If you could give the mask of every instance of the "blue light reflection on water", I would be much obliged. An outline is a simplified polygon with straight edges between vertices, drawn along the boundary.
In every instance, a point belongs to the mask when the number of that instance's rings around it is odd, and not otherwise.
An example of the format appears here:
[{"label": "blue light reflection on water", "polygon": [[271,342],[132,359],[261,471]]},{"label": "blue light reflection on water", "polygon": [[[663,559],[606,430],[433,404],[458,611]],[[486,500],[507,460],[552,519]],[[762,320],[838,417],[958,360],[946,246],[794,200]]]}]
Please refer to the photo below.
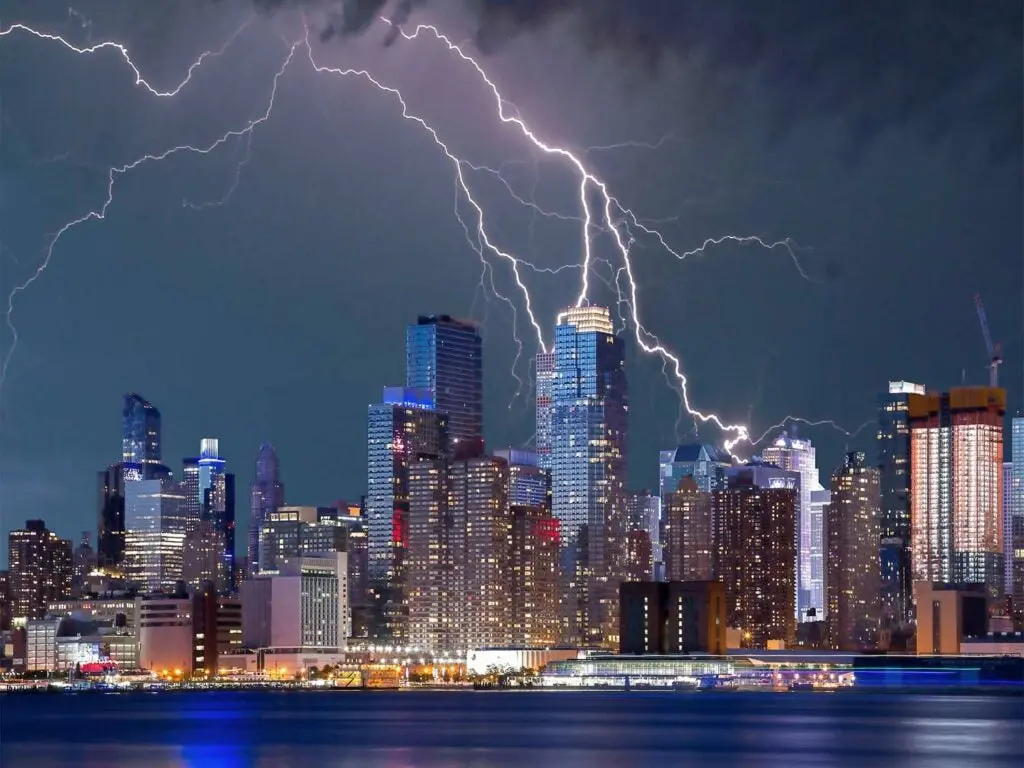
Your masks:
[{"label": "blue light reflection on water", "polygon": [[1024,699],[1017,697],[956,697],[885,694],[614,693],[392,692],[199,692],[154,695],[0,696],[0,766],[29,764],[31,768],[137,766],[148,768],[284,768],[288,767],[385,768],[471,766],[482,768],[586,766],[592,768],[657,765],[856,766],[888,762],[927,766],[969,767],[1024,764]]}]

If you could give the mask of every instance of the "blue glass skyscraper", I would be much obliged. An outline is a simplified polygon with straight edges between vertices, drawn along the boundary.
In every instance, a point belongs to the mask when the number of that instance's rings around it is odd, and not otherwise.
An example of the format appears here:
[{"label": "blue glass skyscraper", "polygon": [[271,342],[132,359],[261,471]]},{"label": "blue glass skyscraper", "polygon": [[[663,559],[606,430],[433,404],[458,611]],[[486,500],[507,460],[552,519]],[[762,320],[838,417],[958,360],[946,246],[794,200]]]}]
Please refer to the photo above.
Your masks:
[{"label": "blue glass skyscraper", "polygon": [[406,340],[406,388],[429,391],[434,402],[434,408],[446,416],[450,452],[455,452],[460,444],[481,442],[483,438],[482,424],[483,396],[482,365],[482,340],[476,325],[473,321],[455,319],[447,315],[419,316],[416,324],[408,326]]},{"label": "blue glass skyscraper", "polygon": [[1024,416],[1015,416],[1011,423],[1011,451],[1010,486],[1008,493],[1009,542],[1004,545],[1008,553],[1007,564],[1009,571],[1008,586],[1014,602],[1015,612],[1024,612]]},{"label": "blue glass skyscraper", "polygon": [[275,511],[285,503],[284,487],[280,479],[280,465],[274,446],[269,443],[263,443],[260,448],[256,462],[255,477],[250,490],[250,519],[248,533],[247,561],[246,565],[248,573],[254,576],[260,572],[259,561],[259,529],[268,519],[271,512]]},{"label": "blue glass skyscraper", "polygon": [[123,405],[122,440],[122,462],[141,465],[145,474],[145,465],[159,465],[161,460],[161,416],[158,409],[139,395],[134,393],[129,393],[124,396]]},{"label": "blue glass skyscraper", "polygon": [[568,309],[559,316],[554,345],[554,373],[551,385],[551,435],[552,509],[561,526],[563,591],[562,614],[565,641],[582,645],[602,645],[617,632],[617,579],[625,571],[625,497],[627,417],[628,405],[623,342],[614,333],[608,310],[601,307],[579,307]]}]

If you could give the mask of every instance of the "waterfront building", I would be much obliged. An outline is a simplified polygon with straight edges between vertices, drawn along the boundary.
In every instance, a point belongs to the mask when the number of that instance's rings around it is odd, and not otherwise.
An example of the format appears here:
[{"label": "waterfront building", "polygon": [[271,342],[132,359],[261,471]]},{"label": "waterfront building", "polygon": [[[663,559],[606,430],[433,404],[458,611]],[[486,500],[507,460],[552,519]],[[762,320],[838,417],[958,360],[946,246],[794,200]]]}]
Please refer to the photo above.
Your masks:
[{"label": "waterfront building", "polygon": [[562,604],[563,640],[581,646],[617,646],[618,622],[618,584],[623,573],[626,550],[625,492],[628,403],[623,341],[615,334],[607,308],[589,306],[569,308],[559,315],[555,333],[553,377],[549,412],[551,429],[552,510],[561,527],[563,594]]},{"label": "waterfront building", "polygon": [[1006,390],[989,387],[961,387],[942,393],[909,396],[909,417],[911,444],[911,507],[912,563],[916,581],[954,583],[984,583],[995,598],[1004,590],[1002,502],[1003,424]]},{"label": "waterfront building", "polygon": [[877,465],[879,472],[880,514],[880,539],[879,546],[882,622],[888,631],[906,635],[910,632],[913,622],[913,574],[911,562],[911,524],[910,495],[911,485],[909,403],[911,395],[925,395],[924,385],[901,381],[890,381],[887,393],[880,396],[878,404]]},{"label": "waterfront building", "polygon": [[368,538],[368,577],[377,617],[375,635],[380,641],[403,642],[406,622],[403,596],[408,528],[409,499],[408,478],[411,465],[422,458],[443,457],[448,451],[446,417],[435,409],[429,391],[386,387],[382,403],[370,406],[368,410],[368,478],[366,502]]},{"label": "waterfront building", "polygon": [[266,522],[270,513],[284,505],[284,486],[280,478],[280,465],[274,446],[268,443],[261,445],[256,461],[255,478],[250,489],[250,520],[248,533],[247,560],[247,569],[250,576],[260,573],[259,550],[259,538],[261,526]]},{"label": "waterfront building", "polygon": [[62,539],[47,528],[43,520],[27,520],[24,528],[10,531],[8,538],[8,586],[11,619],[15,622],[44,618],[48,601],[66,598],[71,595],[73,572],[72,544],[69,540]]},{"label": "waterfront building", "polygon": [[620,654],[651,654],[702,653],[721,655],[726,654],[726,599],[724,585],[718,581],[674,581],[664,582],[645,581],[623,583],[620,587]]},{"label": "waterfront building", "polygon": [[138,642],[139,667],[159,674],[186,677],[192,675],[216,675],[218,655],[239,653],[242,647],[242,606],[239,599],[220,595],[211,586],[188,594],[144,595],[137,598],[135,604],[135,623]]},{"label": "waterfront building", "polygon": [[960,653],[960,642],[965,637],[982,638],[988,636],[988,591],[985,585],[956,585],[941,583],[915,582],[914,589],[917,608],[917,622],[916,645],[918,655],[946,654],[951,655]]},{"label": "waterfront building", "polygon": [[826,512],[826,586],[828,635],[832,649],[853,651],[874,648],[879,627],[880,575],[877,543],[879,539],[879,471],[868,466],[864,453],[848,453],[833,474],[831,481],[831,500]]},{"label": "waterfront building", "polygon": [[800,474],[799,513],[797,523],[798,574],[797,587],[797,617],[801,622],[810,618],[821,619],[826,613],[824,594],[824,557],[823,510],[829,499],[829,493],[819,482],[819,471],[816,465],[815,448],[809,440],[797,438],[795,426],[790,435],[780,435],[762,454],[764,462]]},{"label": "waterfront building", "polygon": [[662,501],[665,532],[664,559],[668,581],[702,581],[714,578],[714,540],[713,535],[712,492],[699,488],[696,476],[685,476],[675,491],[666,493]]},{"label": "waterfront building", "polygon": [[426,391],[430,393],[434,408],[447,419],[448,454],[452,455],[460,444],[481,442],[483,438],[483,408],[482,341],[477,324],[471,320],[455,319],[448,315],[419,316],[417,323],[408,325],[406,339],[406,388]]},{"label": "waterfront building", "polygon": [[727,470],[727,487],[713,491],[715,562],[715,577],[725,585],[728,627],[742,630],[744,647],[765,648],[771,642],[793,643],[795,636],[796,530],[800,494],[801,474],[768,465],[748,465]]}]

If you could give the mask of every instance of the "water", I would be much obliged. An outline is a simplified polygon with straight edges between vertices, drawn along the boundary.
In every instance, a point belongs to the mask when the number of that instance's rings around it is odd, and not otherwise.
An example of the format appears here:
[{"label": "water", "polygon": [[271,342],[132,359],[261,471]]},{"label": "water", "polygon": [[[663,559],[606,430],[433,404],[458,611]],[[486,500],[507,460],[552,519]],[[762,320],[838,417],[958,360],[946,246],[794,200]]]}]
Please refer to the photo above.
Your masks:
[{"label": "water", "polygon": [[969,697],[842,693],[797,693],[429,692],[223,692],[164,694],[0,696],[0,766],[107,768],[114,766],[214,768],[389,768],[458,766],[546,768],[644,766],[951,766],[1024,766],[1024,699],[1017,697]]}]

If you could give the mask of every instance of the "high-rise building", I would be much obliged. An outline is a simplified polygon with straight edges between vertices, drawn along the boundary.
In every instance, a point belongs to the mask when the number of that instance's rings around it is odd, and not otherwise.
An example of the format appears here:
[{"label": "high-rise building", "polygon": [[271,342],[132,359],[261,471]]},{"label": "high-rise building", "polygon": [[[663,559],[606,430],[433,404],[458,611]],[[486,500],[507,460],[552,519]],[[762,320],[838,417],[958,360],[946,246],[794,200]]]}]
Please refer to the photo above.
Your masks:
[{"label": "high-rise building", "polygon": [[907,634],[913,622],[913,573],[911,563],[910,452],[909,400],[912,395],[925,395],[924,385],[901,381],[889,382],[888,392],[878,397],[877,466],[879,470],[880,506],[880,534],[879,553],[880,563],[882,622],[888,630]]},{"label": "high-rise building", "polygon": [[284,487],[280,479],[280,468],[278,458],[273,445],[265,442],[260,448],[256,462],[255,477],[250,490],[250,519],[248,532],[247,565],[249,574],[254,575],[260,573],[259,552],[259,536],[261,527],[271,512],[284,505]]},{"label": "high-rise building", "polygon": [[97,555],[91,544],[92,534],[88,531],[83,531],[80,543],[73,553],[73,567],[72,592],[77,595],[81,594],[85,587],[86,576],[97,567]]},{"label": "high-rise building", "polygon": [[142,466],[145,479],[149,479],[146,470],[147,465],[161,465],[161,416],[158,409],[139,395],[134,393],[128,393],[123,397],[122,463]]},{"label": "high-rise building", "polygon": [[198,508],[198,521],[187,520],[186,531],[191,537],[193,527],[199,522],[201,530],[196,544],[218,553],[216,560],[209,563],[216,567],[204,580],[212,581],[221,593],[234,592],[235,554],[235,492],[234,475],[225,471],[226,461],[219,455],[219,440],[205,437],[201,441],[199,458],[196,462],[194,484],[187,482],[190,478],[186,475],[186,515]]},{"label": "high-rise building", "polygon": [[654,578],[656,561],[655,554],[660,548],[661,504],[658,496],[645,489],[640,491],[631,491],[626,493],[625,498],[627,541],[627,561],[626,574],[629,580],[650,580]]},{"label": "high-rise building", "polygon": [[552,509],[561,526],[563,593],[562,605],[564,640],[577,645],[618,647],[618,588],[626,555],[625,485],[628,418],[628,401],[623,341],[615,335],[607,308],[591,306],[567,309],[559,315],[555,333],[554,362],[550,412],[551,432]]},{"label": "high-rise building", "polygon": [[24,529],[14,529],[9,534],[8,565],[8,588],[11,619],[16,620],[43,619],[48,602],[69,597],[71,593],[73,570],[72,543],[68,540],[62,539],[46,528],[43,520],[27,520]]},{"label": "high-rise building", "polygon": [[400,388],[385,388],[383,402],[368,408],[368,476],[366,501],[368,540],[368,576],[378,614],[376,634],[378,640],[403,641],[405,628],[404,587],[406,549],[408,545],[409,470],[413,463],[423,458],[441,458],[448,450],[446,417],[435,409],[429,391]]},{"label": "high-rise building", "polygon": [[4,632],[10,629],[11,621],[11,605],[10,590],[9,571],[5,570],[0,570],[0,632]]},{"label": "high-rise building", "polygon": [[430,391],[435,410],[446,416],[449,454],[453,453],[460,444],[481,442],[483,438],[483,407],[482,340],[476,322],[456,319],[448,315],[419,316],[417,323],[408,325],[406,340],[406,388]]},{"label": "high-rise building", "polygon": [[664,557],[668,581],[705,581],[714,578],[714,549],[712,503],[712,492],[699,488],[697,478],[691,475],[683,478],[677,490],[667,493],[663,500],[665,532]]},{"label": "high-rise building", "polygon": [[408,641],[411,646],[433,653],[454,653],[465,649],[463,638],[465,591],[465,528],[455,529],[449,507],[449,482],[447,461],[443,457],[421,459],[410,465],[408,473],[409,500],[408,525],[408,546],[406,554],[407,580],[404,598],[408,614]]},{"label": "high-rise building", "polygon": [[846,453],[843,463],[833,472],[831,482],[831,499],[826,512],[827,565],[826,569],[827,624],[830,643],[833,648],[856,651],[874,647],[879,627],[880,575],[877,543],[879,538],[879,471],[868,466],[864,453]]},{"label": "high-rise building", "polygon": [[823,510],[829,499],[828,491],[821,485],[815,457],[815,449],[809,440],[797,439],[795,426],[791,435],[781,435],[762,452],[763,460],[784,470],[798,472],[801,478],[797,530],[798,568],[797,601],[798,620],[803,621],[813,616],[820,620],[826,612],[824,596],[824,555]]},{"label": "high-rise building", "polygon": [[911,443],[911,509],[912,565],[916,581],[952,583],[984,583],[992,596],[999,596],[1004,589],[1003,570],[1002,481],[1003,433],[1006,393],[1004,389],[985,387],[961,387],[942,393],[909,396],[909,416]]},{"label": "high-rise building", "polygon": [[123,566],[125,529],[124,512],[124,493],[123,464],[117,463],[98,473],[97,559],[99,567],[109,571],[120,571]]},{"label": "high-rise building", "polygon": [[800,474],[765,465],[752,465],[727,470],[727,487],[713,492],[713,502],[716,578],[725,585],[727,619],[730,627],[741,629],[745,647],[764,648],[771,641],[793,642],[795,635],[796,534],[801,478]]},{"label": "high-rise building", "polygon": [[727,619],[725,589],[720,581],[656,582],[647,581],[622,584],[620,588],[621,611],[619,653],[624,654],[680,654],[699,653],[725,656]]},{"label": "high-rise building", "polygon": [[559,522],[546,506],[531,506],[515,505],[510,508],[511,518],[510,563],[509,568],[511,643],[518,646],[531,647],[549,647],[558,643],[560,634],[559,609]]},{"label": "high-rise building", "polygon": [[494,457],[502,459],[508,464],[510,473],[509,486],[509,499],[510,505],[543,507],[550,510],[551,506],[551,490],[550,471],[540,466],[538,453],[519,449],[509,448],[493,452]]},{"label": "high-rise building", "polygon": [[552,399],[555,376],[555,352],[538,352],[535,359],[535,412],[536,420],[535,443],[538,466],[550,471],[552,464]]},{"label": "high-rise building", "polygon": [[134,474],[126,471],[125,494],[125,523],[126,527],[125,564],[126,579],[144,592],[172,592],[184,576],[185,515],[184,511],[185,497],[180,485],[169,474],[158,478],[133,480]]},{"label": "high-rise building", "polygon": [[1013,599],[1015,613],[1024,612],[1024,416],[1015,416],[1011,423],[1011,486],[1009,494],[1010,520],[1010,543],[1006,548],[1010,553],[1010,593]]}]

